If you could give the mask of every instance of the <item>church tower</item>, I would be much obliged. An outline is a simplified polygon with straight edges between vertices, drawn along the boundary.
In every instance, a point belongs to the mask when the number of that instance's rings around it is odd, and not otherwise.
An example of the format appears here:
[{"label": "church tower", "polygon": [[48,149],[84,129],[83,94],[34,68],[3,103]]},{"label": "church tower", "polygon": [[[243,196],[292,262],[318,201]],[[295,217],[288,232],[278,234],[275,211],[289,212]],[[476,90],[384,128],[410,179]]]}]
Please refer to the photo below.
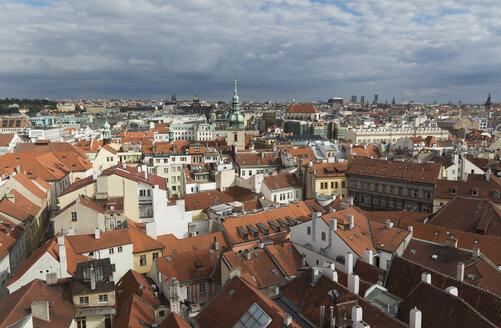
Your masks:
[{"label": "church tower", "polygon": [[105,145],[111,143],[112,136],[111,135],[111,128],[110,124],[106,120],[103,126],[103,145]]},{"label": "church tower", "polygon": [[232,100],[232,107],[231,111],[227,114],[226,118],[227,122],[227,144],[236,150],[241,150],[245,149],[245,137],[244,116],[240,112],[240,104],[237,89],[237,82],[235,78],[234,83],[234,94]]},{"label": "church tower", "polygon": [[485,109],[490,111],[491,109],[492,111],[492,102],[490,92],[487,99],[487,100],[485,104]]}]

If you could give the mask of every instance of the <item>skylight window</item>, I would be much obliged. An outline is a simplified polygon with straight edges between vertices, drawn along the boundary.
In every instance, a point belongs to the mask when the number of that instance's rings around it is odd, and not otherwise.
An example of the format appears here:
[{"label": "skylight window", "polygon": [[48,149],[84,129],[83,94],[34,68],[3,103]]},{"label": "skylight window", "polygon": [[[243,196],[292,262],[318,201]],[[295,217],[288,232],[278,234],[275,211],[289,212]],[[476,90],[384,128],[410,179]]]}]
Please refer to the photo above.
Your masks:
[{"label": "skylight window", "polygon": [[262,327],[267,327],[272,321],[271,317],[255,303],[242,315],[242,316],[239,320],[232,328],[241,328]]}]

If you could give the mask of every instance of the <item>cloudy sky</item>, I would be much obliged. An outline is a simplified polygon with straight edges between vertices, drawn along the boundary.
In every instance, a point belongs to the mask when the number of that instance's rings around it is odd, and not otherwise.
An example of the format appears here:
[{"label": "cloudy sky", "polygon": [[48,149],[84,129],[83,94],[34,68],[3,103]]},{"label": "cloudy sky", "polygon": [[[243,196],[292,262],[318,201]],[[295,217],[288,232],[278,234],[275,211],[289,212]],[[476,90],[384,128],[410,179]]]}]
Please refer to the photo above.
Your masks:
[{"label": "cloudy sky", "polygon": [[269,0],[37,0],[0,0],[0,97],[97,98],[165,98],[176,92],[179,98],[191,98],[196,92],[202,100],[231,99],[234,73],[239,81],[239,93],[242,100],[286,100],[294,98],[298,101],[326,99],[335,96],[367,95],[370,101],[377,92],[381,101],[402,98],[419,102],[484,102],[489,91],[496,102],[501,100],[501,9],[498,0],[427,0],[411,1],[389,0]]}]

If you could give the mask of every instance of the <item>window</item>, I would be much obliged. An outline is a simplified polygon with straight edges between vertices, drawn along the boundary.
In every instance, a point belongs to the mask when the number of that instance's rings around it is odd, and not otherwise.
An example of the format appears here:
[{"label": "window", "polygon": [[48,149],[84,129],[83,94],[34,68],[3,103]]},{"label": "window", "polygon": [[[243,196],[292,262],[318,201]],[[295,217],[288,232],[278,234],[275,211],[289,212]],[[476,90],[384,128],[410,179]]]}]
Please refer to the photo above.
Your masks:
[{"label": "window", "polygon": [[310,235],[311,235],[311,227],[308,226],[307,229],[307,234]]},{"label": "window", "polygon": [[168,168],[164,168],[164,173],[167,174],[168,174]]},{"label": "window", "polygon": [[89,297],[87,296],[83,297],[80,297],[79,299],[79,303],[82,304],[89,304]]},{"label": "window", "polygon": [[108,295],[104,294],[100,295],[99,296],[99,303],[104,303],[108,302]]},{"label": "window", "polygon": [[146,196],[146,190],[139,190],[139,195],[142,197]]},{"label": "window", "polygon": [[157,252],[156,252],[152,254],[153,261],[155,261],[155,259],[159,257],[159,253]]},{"label": "window", "polygon": [[165,312],[166,311],[163,310],[159,311],[159,317],[161,317],[161,318],[165,316]]},{"label": "window", "polygon": [[79,317],[75,318],[77,324],[77,328],[86,328],[86,317]]},{"label": "window", "polygon": [[146,266],[147,264],[146,255],[140,255],[140,266]]},{"label": "window", "polygon": [[[334,189],[334,182],[331,182],[331,189]],[[337,184],[337,183],[336,182],[336,184]]]},{"label": "window", "polygon": [[206,289],[206,284],[204,283],[200,283],[199,286],[199,293],[202,294],[206,293],[207,292]]},{"label": "window", "polygon": [[327,233],[323,232],[321,234],[321,238],[324,242],[326,239],[326,234]]},{"label": "window", "polygon": [[116,272],[116,265],[115,264],[111,264],[111,268],[112,272]]},{"label": "window", "polygon": [[76,222],[77,220],[77,213],[75,212],[71,212],[71,220],[72,222]]},{"label": "window", "polygon": [[114,253],[114,248],[109,248],[109,255],[115,254]]},{"label": "window", "polygon": [[117,252],[120,253],[122,253],[123,249],[123,247],[122,246],[118,246],[117,248]]}]

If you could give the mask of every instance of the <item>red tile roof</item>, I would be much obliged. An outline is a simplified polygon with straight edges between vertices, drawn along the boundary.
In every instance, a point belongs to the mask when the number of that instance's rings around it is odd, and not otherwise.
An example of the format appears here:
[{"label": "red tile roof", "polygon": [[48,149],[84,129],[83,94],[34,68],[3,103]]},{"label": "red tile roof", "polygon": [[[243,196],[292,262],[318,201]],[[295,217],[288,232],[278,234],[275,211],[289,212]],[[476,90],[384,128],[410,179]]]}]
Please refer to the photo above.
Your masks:
[{"label": "red tile roof", "polygon": [[5,327],[9,326],[32,314],[31,311],[31,305],[33,301],[41,301],[45,300],[49,301],[49,312],[50,320],[46,321],[33,317],[33,326],[42,328],[57,327],[68,327],[72,324],[74,315],[76,311],[76,307],[71,303],[66,300],[58,293],[41,280],[36,279],[29,284],[22,287],[13,293],[0,299],[0,326]]},{"label": "red tile roof", "polygon": [[164,247],[160,242],[149,236],[144,232],[140,230],[132,220],[128,220],[128,228],[130,237],[133,243],[133,253],[137,253],[149,251],[159,250],[161,251]]},{"label": "red tile roof", "polygon": [[204,249],[208,249],[212,247],[215,239],[219,243],[219,247],[222,248],[222,247],[229,248],[229,244],[224,235],[223,232],[216,232],[185,238],[179,239],[172,234],[163,235],[157,236],[157,240],[165,247],[163,254],[165,256],[187,252],[191,252],[197,249],[201,250]]},{"label": "red tile roof", "polygon": [[281,174],[265,176],[263,183],[272,191],[281,189],[292,188],[297,188],[302,186],[298,178],[294,174],[282,173]]},{"label": "red tile roof", "polygon": [[319,113],[318,109],[317,109],[311,104],[295,104],[288,108],[287,113]]},{"label": "red tile roof", "polygon": [[211,207],[215,205],[220,204],[236,201],[244,201],[262,197],[258,194],[253,192],[249,189],[244,188],[240,187],[229,187],[231,188],[226,188],[224,192],[217,190],[211,190],[188,195],[184,196],[185,204],[186,211],[202,210],[206,211]]},{"label": "red tile roof", "polygon": [[169,280],[175,278],[181,283],[196,280],[209,278],[215,269],[219,253],[210,249],[204,249],[191,252],[187,252],[178,254],[173,254],[169,256],[157,258],[157,263],[159,271]]},{"label": "red tile roof", "polygon": [[435,184],[439,176],[441,165],[437,163],[429,163],[425,164],[409,162],[398,162],[375,159],[369,159],[365,158],[361,159],[357,158],[348,170],[348,175],[359,175],[377,177],[384,179],[400,180],[423,183]]},{"label": "red tile roof", "polygon": [[[270,318],[271,316],[272,322],[266,327],[271,328],[281,328],[283,323],[283,318],[286,312],[272,300],[266,296],[237,276],[227,283],[223,288],[202,310],[195,319],[201,328],[210,327],[214,327],[215,322],[219,328],[228,328],[233,327],[255,302]],[[290,326],[290,328],[300,327],[294,320]]]},{"label": "red tile roof", "polygon": [[95,239],[94,234],[80,235],[70,235],[66,237],[72,248],[79,254],[88,253],[94,251],[101,250],[124,245],[132,244],[132,239],[127,229],[120,229],[122,230],[117,230],[102,232],[99,239]]}]

